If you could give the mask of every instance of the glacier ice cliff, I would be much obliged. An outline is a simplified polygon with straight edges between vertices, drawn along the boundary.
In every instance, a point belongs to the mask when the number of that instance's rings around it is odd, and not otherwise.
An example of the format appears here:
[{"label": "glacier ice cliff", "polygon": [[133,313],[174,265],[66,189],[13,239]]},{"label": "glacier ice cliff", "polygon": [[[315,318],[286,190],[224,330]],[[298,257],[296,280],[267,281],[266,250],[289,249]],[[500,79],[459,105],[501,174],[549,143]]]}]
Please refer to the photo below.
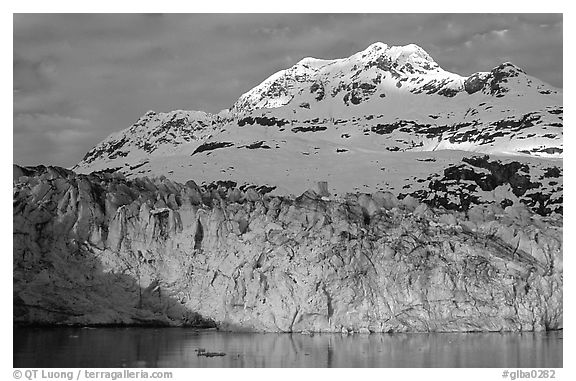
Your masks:
[{"label": "glacier ice cliff", "polygon": [[312,190],[296,198],[260,194],[253,188],[200,187],[192,181],[182,184],[163,178],[127,180],[118,174],[98,173],[82,175],[57,167],[14,167],[13,210],[13,286],[14,320],[15,324],[122,324],[217,325],[220,329],[281,332],[359,332],[520,331],[559,329],[563,327],[562,288],[562,218],[558,215],[543,217],[520,205],[503,209],[498,205],[475,206],[466,211],[450,211],[420,203],[409,195],[400,201],[390,193],[351,194],[335,199],[322,198]]}]

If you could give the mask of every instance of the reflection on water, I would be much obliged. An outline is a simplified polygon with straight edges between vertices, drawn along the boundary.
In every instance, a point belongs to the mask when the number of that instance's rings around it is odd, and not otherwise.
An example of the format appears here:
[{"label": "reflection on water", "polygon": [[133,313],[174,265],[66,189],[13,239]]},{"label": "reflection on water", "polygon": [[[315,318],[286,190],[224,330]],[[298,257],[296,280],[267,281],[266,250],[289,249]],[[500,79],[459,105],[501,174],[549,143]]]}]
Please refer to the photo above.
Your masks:
[{"label": "reflection on water", "polygon": [[[205,331],[183,328],[25,328],[14,328],[14,367],[415,367],[562,367],[562,332],[526,333],[484,333],[380,334],[343,336],[339,334],[317,334],[313,336],[297,334],[264,334]],[[225,352],[225,357],[198,357],[195,351],[198,347],[213,352]]]}]

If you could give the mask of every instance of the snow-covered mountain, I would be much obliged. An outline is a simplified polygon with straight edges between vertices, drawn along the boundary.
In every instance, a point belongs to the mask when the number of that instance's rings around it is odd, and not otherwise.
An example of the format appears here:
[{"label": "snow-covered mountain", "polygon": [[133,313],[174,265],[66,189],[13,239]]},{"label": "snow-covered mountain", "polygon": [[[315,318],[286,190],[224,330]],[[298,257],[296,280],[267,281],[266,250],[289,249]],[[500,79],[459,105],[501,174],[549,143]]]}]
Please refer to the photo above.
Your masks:
[{"label": "snow-covered mountain", "polygon": [[331,193],[389,191],[401,196],[411,195],[448,205],[447,186],[432,185],[434,181],[458,182],[455,192],[462,193],[461,181],[472,190],[471,199],[477,199],[480,191],[482,200],[507,204],[520,201],[535,209],[561,211],[563,124],[562,92],[528,75],[512,63],[504,63],[489,71],[463,76],[445,71],[421,48],[413,44],[399,47],[376,42],[366,49],[347,58],[332,60],[304,58],[292,67],[274,74],[240,97],[231,108],[215,115],[197,111],[148,112],[129,128],[112,135],[92,149],[74,169],[81,173],[105,170],[122,172],[130,177],[162,175],[178,181],[194,180],[207,183],[223,181],[228,183],[266,185],[279,194],[299,194],[321,181],[327,181]]}]

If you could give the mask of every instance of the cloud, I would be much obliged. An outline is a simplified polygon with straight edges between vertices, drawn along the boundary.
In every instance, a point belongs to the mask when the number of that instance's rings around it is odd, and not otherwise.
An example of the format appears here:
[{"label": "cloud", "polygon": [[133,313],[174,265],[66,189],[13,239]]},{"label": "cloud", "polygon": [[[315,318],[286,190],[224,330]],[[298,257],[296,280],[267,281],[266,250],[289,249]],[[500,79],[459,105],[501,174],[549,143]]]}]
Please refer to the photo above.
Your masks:
[{"label": "cloud", "polygon": [[18,127],[15,132],[19,134],[31,132],[53,132],[71,130],[80,130],[90,126],[91,122],[87,120],[60,115],[38,114],[19,114],[14,117],[14,124]]},{"label": "cloud", "polygon": [[[54,114],[17,114],[14,118],[14,161],[19,164],[32,165],[47,163],[66,163],[71,161],[68,155],[82,155],[85,148],[85,143],[96,135],[89,120]],[[39,160],[39,156],[45,160]]]}]

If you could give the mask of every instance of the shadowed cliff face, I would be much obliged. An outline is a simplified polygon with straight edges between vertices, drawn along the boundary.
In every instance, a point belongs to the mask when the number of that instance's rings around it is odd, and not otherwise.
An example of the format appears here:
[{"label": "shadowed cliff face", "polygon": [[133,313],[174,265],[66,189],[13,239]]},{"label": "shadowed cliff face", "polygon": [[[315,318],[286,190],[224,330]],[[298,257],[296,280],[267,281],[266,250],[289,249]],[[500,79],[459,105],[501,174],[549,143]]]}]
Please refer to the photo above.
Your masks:
[{"label": "shadowed cliff face", "polygon": [[78,175],[60,168],[22,168],[14,166],[14,321],[22,323],[89,324],[156,322],[183,324],[210,318],[223,329],[273,331],[336,331],[383,332],[537,330],[562,328],[562,219],[538,216],[521,206],[503,208],[493,205],[475,206],[465,212],[432,209],[408,195],[401,202],[389,193],[350,195],[337,200],[322,200],[312,190],[295,199],[265,196],[252,189],[201,189],[192,181],[182,185],[163,178],[126,180],[113,174]]}]

